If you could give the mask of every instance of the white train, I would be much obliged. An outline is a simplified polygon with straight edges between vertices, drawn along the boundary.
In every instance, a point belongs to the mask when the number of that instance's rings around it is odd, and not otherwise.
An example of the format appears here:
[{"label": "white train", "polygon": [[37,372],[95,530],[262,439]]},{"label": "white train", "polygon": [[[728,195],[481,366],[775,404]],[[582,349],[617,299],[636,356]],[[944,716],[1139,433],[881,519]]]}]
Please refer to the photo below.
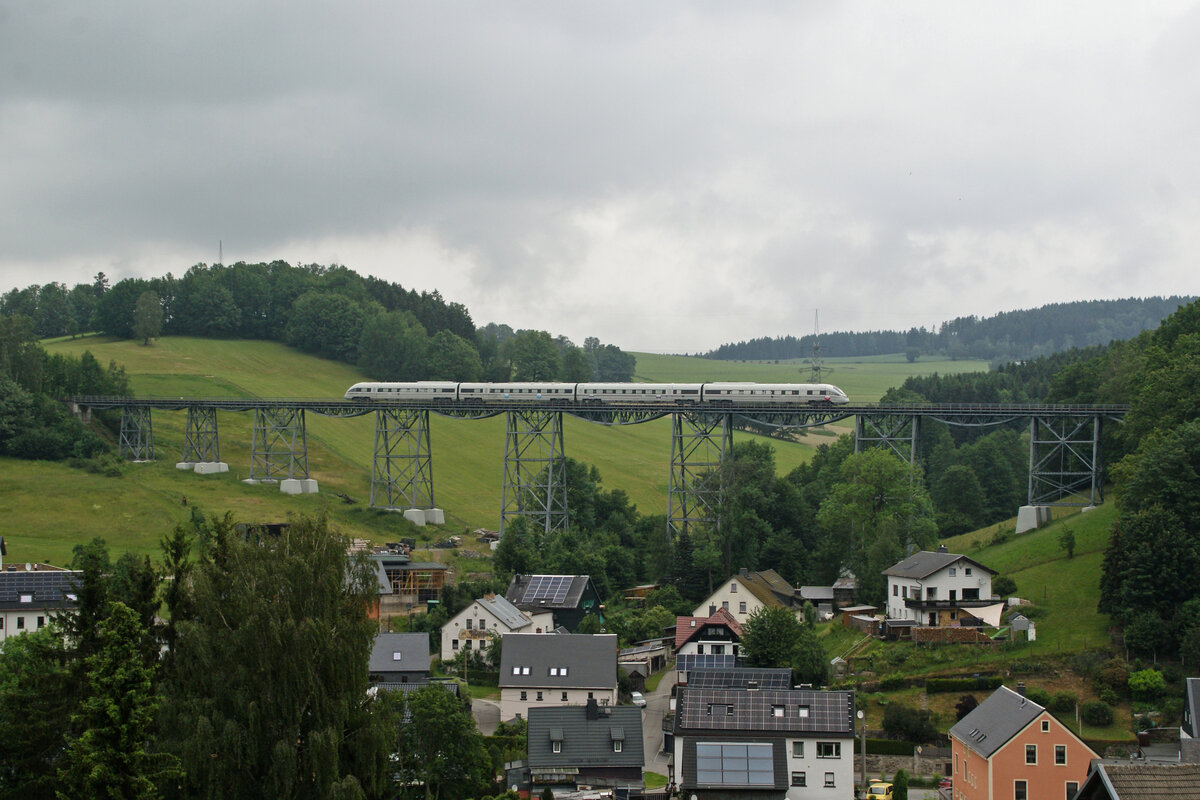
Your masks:
[{"label": "white train", "polygon": [[350,387],[345,394],[347,400],[426,400],[434,402],[545,402],[549,404],[584,405],[657,403],[728,405],[749,404],[847,404],[850,398],[838,387],[828,384],[769,384],[734,382],[675,384],[632,383],[463,383],[436,381],[413,382],[360,382]]}]

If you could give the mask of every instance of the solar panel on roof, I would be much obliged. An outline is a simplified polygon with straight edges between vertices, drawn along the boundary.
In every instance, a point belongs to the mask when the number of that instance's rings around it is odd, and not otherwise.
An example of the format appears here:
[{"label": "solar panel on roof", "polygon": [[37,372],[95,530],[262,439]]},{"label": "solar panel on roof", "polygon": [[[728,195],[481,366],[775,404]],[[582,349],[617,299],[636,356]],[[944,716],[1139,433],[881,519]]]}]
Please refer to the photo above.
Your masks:
[{"label": "solar panel on roof", "polygon": [[543,602],[553,605],[561,605],[569,592],[574,576],[552,575],[536,575],[531,577],[521,600],[522,604],[527,604]]},{"label": "solar panel on roof", "polygon": [[685,654],[677,657],[676,671],[688,671],[700,669],[731,669],[736,667],[736,656],[730,655],[698,654]]}]

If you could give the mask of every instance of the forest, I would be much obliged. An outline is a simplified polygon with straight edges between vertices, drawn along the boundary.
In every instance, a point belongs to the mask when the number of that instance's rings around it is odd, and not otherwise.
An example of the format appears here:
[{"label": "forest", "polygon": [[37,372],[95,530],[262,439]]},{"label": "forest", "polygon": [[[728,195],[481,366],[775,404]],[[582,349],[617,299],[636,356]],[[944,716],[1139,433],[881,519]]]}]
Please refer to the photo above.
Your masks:
[{"label": "forest", "polygon": [[913,327],[906,331],[833,332],[801,336],[765,337],[722,345],[701,357],[726,360],[779,360],[811,358],[818,349],[821,357],[858,357],[905,353],[910,360],[933,355],[954,359],[969,358],[988,360],[994,364],[1036,358],[1063,351],[1131,339],[1146,330],[1156,328],[1163,319],[1194,297],[1173,296],[1055,303],[1032,309],[1004,312],[982,319],[975,316],[954,318],[933,329]]}]

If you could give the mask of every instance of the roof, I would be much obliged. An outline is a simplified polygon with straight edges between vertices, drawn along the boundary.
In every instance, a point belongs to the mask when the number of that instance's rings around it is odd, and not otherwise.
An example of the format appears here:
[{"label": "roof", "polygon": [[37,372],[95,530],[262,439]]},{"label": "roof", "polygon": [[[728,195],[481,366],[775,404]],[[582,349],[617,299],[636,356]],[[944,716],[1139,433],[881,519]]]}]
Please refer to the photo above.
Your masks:
[{"label": "roof", "polygon": [[0,572],[0,609],[6,610],[37,609],[66,609],[76,606],[76,596],[79,571],[51,570],[26,570],[20,566],[16,570]]},{"label": "roof", "polygon": [[479,603],[495,616],[501,623],[514,630],[524,627],[531,624],[532,619],[501,595],[489,594],[475,601]]},{"label": "roof", "polygon": [[[794,589],[773,570],[767,570],[760,572],[753,572],[743,569],[737,575],[731,576],[730,580],[737,580],[758,599],[767,605],[786,606],[794,594]],[[783,600],[788,597],[788,601]]]},{"label": "roof", "polygon": [[732,669],[737,667],[739,662],[738,657],[731,654],[687,654],[678,656],[675,666],[676,672],[689,672],[701,669]]},{"label": "roof", "polygon": [[834,590],[832,586],[803,586],[799,588],[799,594],[802,599],[809,600],[823,601],[825,600],[832,601],[834,597]]},{"label": "roof", "polygon": [[381,633],[376,635],[369,662],[369,670],[374,673],[403,671],[408,672],[415,671],[428,672],[430,668],[429,636],[425,633]]},{"label": "roof", "polygon": [[786,580],[773,569],[768,568],[751,574],[761,581],[772,591],[783,596],[788,597],[793,595],[795,590]]},{"label": "roof", "polygon": [[1094,763],[1077,796],[1081,798],[1110,798],[1114,800],[1193,800],[1200,795],[1200,764],[1186,763],[1152,763],[1134,762],[1106,763],[1101,761]]},{"label": "roof", "polygon": [[[600,706],[596,719],[587,719],[587,706],[531,707],[527,713],[527,764],[533,770],[550,771],[554,767],[635,767],[640,769],[644,763],[641,708],[634,706]],[[561,742],[561,753],[554,753],[552,744],[554,740]],[[622,741],[621,752],[614,752],[613,741]]]},{"label": "roof", "polygon": [[517,607],[524,610],[557,609],[577,609],[590,582],[590,575],[524,575],[518,574],[513,576],[505,596],[508,601]]},{"label": "roof", "polygon": [[675,715],[674,731],[677,735],[687,732],[730,731],[794,734],[798,733],[845,737],[854,737],[854,693],[849,691],[826,691],[802,689],[749,691],[736,689],[695,688],[689,685],[679,690]]},{"label": "roof", "polygon": [[549,687],[554,688],[612,688],[616,686],[617,637],[613,634],[574,634],[548,635],[514,633],[503,635],[499,684],[501,688]]},{"label": "roof", "polygon": [[1001,686],[949,730],[949,735],[959,740],[984,757],[989,758],[1042,713],[1045,708],[1005,686]]},{"label": "roof", "polygon": [[923,579],[960,560],[967,562],[994,575],[995,571],[964,555],[945,552],[921,551],[910,556],[902,561],[883,571],[884,575],[904,578]]},{"label": "roof", "polygon": [[1200,738],[1200,678],[1191,677],[1186,679],[1185,686],[1185,703],[1183,727],[1192,738]]},{"label": "roof", "polygon": [[786,690],[791,688],[791,670],[787,668],[755,668],[705,669],[701,668],[689,671],[687,687],[701,688],[747,689],[752,682],[756,682],[759,690]]},{"label": "roof", "polygon": [[681,616],[677,617],[675,635],[675,649],[677,650],[692,639],[697,637],[706,626],[717,625],[726,627],[740,640],[742,633],[741,625],[727,609],[721,608],[709,617],[703,617]]}]

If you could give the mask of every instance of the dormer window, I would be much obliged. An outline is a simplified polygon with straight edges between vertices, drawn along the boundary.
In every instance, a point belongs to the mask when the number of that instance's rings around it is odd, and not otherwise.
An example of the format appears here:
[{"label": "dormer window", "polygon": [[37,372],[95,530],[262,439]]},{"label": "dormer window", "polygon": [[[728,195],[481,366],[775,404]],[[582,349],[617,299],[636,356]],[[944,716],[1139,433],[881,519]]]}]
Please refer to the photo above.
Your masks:
[{"label": "dormer window", "polygon": [[805,718],[809,717],[810,707],[805,705],[798,706],[798,716],[801,718]]},{"label": "dormer window", "polygon": [[393,651],[393,661],[402,661],[402,652],[398,651]]},{"label": "dormer window", "polygon": [[33,594],[21,594],[19,597],[19,603],[32,603],[33,599]]},{"label": "dormer window", "polygon": [[773,705],[771,710],[773,717],[783,717],[785,712],[785,707],[782,705]]},{"label": "dormer window", "polygon": [[567,667],[564,666],[560,667],[549,667],[549,675],[551,676],[566,677],[568,673]]}]

